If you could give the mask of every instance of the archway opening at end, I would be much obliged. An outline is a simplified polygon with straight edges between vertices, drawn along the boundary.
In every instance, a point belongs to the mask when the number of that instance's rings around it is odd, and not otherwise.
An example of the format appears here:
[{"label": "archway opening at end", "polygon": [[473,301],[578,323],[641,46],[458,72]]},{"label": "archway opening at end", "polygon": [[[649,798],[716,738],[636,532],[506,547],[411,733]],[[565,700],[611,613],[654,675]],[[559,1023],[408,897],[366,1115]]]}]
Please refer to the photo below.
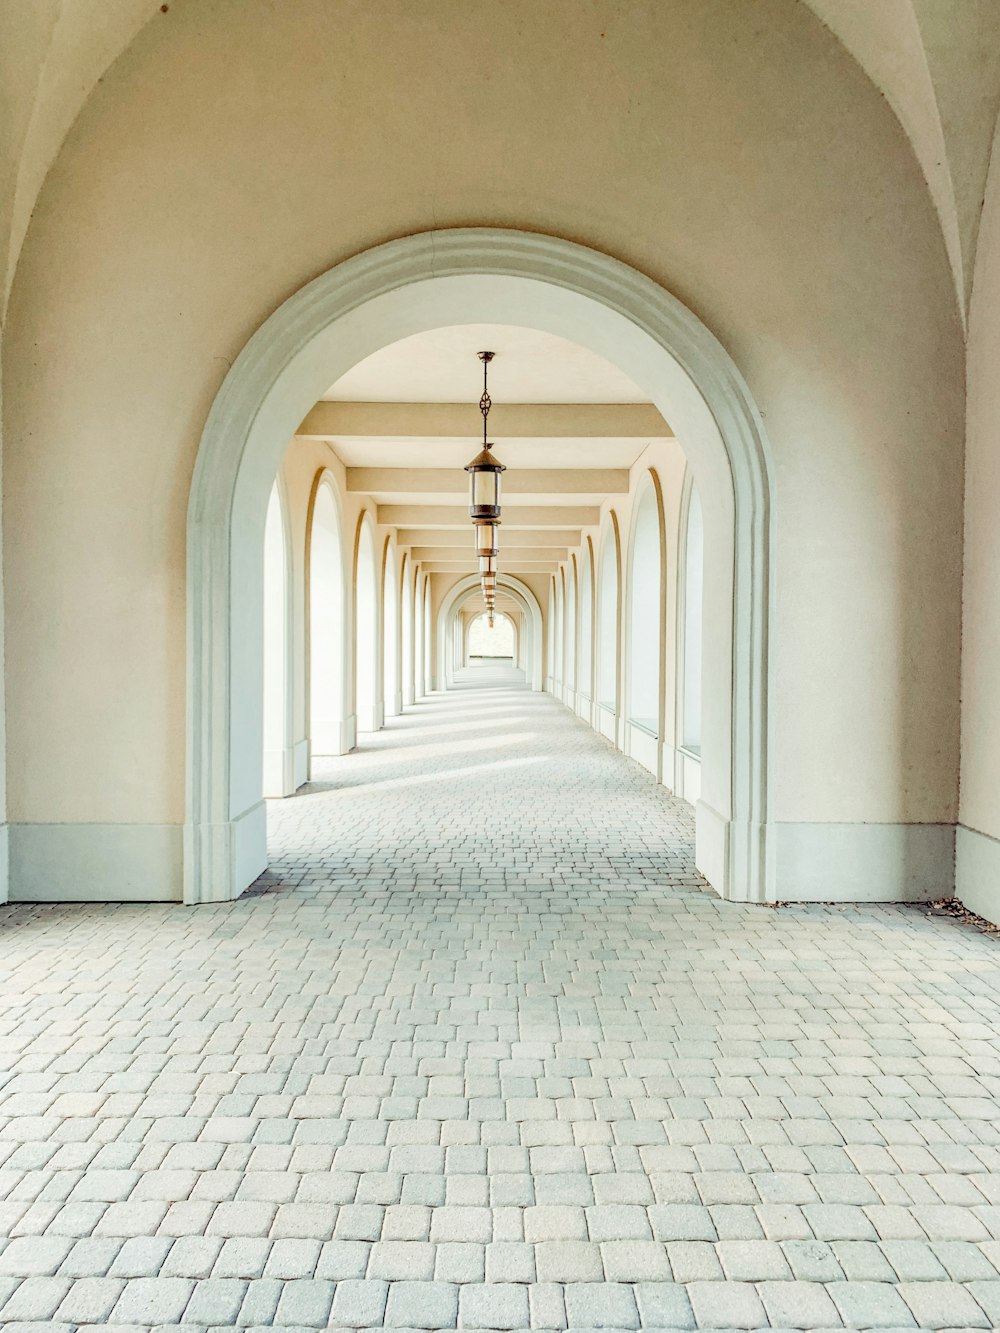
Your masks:
[{"label": "archway opening at end", "polygon": [[487,613],[482,613],[471,620],[468,632],[468,658],[470,663],[486,661],[513,665],[515,656],[515,635],[513,622],[504,613],[496,613],[492,627]]}]

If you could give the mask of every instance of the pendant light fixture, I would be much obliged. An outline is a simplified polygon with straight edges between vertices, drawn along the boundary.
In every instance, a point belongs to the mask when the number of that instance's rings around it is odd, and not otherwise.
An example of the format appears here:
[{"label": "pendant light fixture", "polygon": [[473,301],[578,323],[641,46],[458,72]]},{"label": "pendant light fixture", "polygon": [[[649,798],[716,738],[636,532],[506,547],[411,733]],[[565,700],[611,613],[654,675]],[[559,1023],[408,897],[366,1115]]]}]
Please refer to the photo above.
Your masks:
[{"label": "pendant light fixture", "polygon": [[488,415],[492,404],[488,389],[488,367],[495,355],[491,350],[477,353],[484,370],[483,391],[479,406],[483,417],[483,449],[465,468],[470,476],[469,514],[476,524],[491,520],[499,522],[501,510],[500,496],[501,490],[501,473],[506,469],[492,454],[492,444],[488,441],[487,428]]},{"label": "pendant light fixture", "polygon": [[492,404],[488,389],[488,367],[495,354],[491,351],[482,351],[477,354],[483,365],[483,390],[479,405],[483,420],[483,449],[465,468],[469,476],[469,513],[474,525],[475,547],[479,565],[483,595],[491,621],[495,602],[497,579],[497,559],[499,555],[499,528],[501,512],[501,474],[506,468],[494,457],[488,435],[488,416]]}]

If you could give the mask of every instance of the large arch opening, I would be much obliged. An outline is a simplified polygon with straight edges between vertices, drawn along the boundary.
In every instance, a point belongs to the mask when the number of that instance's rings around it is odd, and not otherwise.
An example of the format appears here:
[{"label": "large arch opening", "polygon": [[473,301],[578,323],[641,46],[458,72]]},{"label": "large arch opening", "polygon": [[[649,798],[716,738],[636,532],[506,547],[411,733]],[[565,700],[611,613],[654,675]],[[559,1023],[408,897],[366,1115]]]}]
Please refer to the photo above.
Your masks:
[{"label": "large arch opening", "polygon": [[[702,790],[697,809],[697,864],[724,896],[761,901],[769,896],[766,846],[768,795],[766,662],[770,524],[768,470],[761,422],[738,371],[722,348],[691,312],[656,285],[613,259],[562,240],[510,231],[458,229],[395,241],[341,264],[288,300],[259,330],[229,372],[205,426],[191,495],[189,527],[190,685],[185,900],[195,902],[232,898],[261,871],[267,858],[258,764],[246,760],[261,751],[262,546],[268,492],[284,445],[327,384],[374,350],[413,333],[467,320],[471,309],[482,319],[544,329],[577,342],[625,369],[674,428],[699,486],[704,531],[703,687],[700,737]],[[421,578],[419,587],[417,689],[424,690],[430,602]]]}]

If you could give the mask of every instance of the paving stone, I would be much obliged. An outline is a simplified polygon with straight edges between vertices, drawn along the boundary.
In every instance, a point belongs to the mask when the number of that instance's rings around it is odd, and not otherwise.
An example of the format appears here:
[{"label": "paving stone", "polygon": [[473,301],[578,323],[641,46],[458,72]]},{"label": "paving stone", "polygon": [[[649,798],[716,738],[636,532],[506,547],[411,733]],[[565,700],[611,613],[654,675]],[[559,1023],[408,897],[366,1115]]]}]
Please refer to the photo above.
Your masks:
[{"label": "paving stone", "polygon": [[156,1324],[179,1323],[196,1284],[183,1278],[153,1278],[140,1278],[128,1280],[111,1316],[112,1322],[127,1324],[132,1323],[152,1325]]},{"label": "paving stone", "polygon": [[767,1322],[764,1310],[753,1284],[738,1282],[720,1281],[716,1282],[695,1282],[688,1285],[687,1292],[699,1326],[726,1328],[754,1328]]},{"label": "paving stone", "polygon": [[535,1246],[535,1258],[537,1277],[540,1282],[599,1282],[604,1275],[599,1246],[591,1243],[570,1240],[541,1242]]},{"label": "paving stone", "polygon": [[821,1284],[797,1281],[766,1281],[756,1286],[772,1326],[803,1329],[832,1328],[840,1324],[838,1312],[833,1302]]},{"label": "paving stone", "polygon": [[639,1312],[641,1326],[647,1328],[657,1327],[681,1330],[695,1328],[695,1321],[686,1289],[681,1284],[662,1281],[637,1283],[634,1290]]},{"label": "paving stone", "polygon": [[72,1238],[57,1236],[21,1236],[10,1240],[0,1253],[0,1276],[28,1277],[52,1275],[58,1271],[74,1247]]},{"label": "paving stone", "polygon": [[388,1327],[409,1327],[423,1329],[451,1328],[455,1326],[458,1312],[458,1287],[449,1283],[401,1281],[391,1284],[389,1288],[384,1324]]},{"label": "paving stone", "polygon": [[296,1324],[306,1326],[326,1326],[334,1294],[334,1282],[316,1279],[294,1279],[284,1282],[274,1322],[281,1324]]},{"label": "paving stone", "polygon": [[7,1298],[0,1310],[0,1321],[16,1322],[20,1321],[37,1322],[50,1320],[69,1292],[71,1285],[69,1280],[57,1277],[33,1276],[21,1280]]},{"label": "paving stone", "polygon": [[895,1287],[886,1283],[836,1282],[828,1285],[827,1291],[837,1307],[844,1321],[848,1326],[864,1329],[892,1329],[910,1327],[916,1322],[908,1306],[900,1297]]},{"label": "paving stone", "polygon": [[376,1280],[345,1280],[337,1284],[330,1317],[333,1325],[368,1327],[382,1324],[388,1293],[388,1283]]},{"label": "paving stone", "polygon": [[209,1279],[197,1282],[184,1315],[185,1324],[224,1325],[234,1325],[237,1321],[248,1287],[247,1282],[237,1279]]},{"label": "paving stone", "polygon": [[[344,757],[320,760],[304,796],[269,806],[272,870],[251,897],[206,908],[81,906],[69,917],[30,905],[5,906],[5,965],[0,1002],[17,1003],[19,1032],[39,1035],[7,1052],[11,1075],[0,1099],[0,1319],[150,1326],[318,1328],[317,1319],[377,1319],[380,1290],[393,1327],[449,1327],[488,1308],[489,1289],[513,1288],[504,1319],[556,1330],[567,1323],[563,1286],[632,1290],[645,1327],[773,1325],[905,1328],[946,1318],[1000,1327],[1000,1141],[995,1143],[1000,997],[984,983],[994,945],[952,921],[896,905],[793,905],[771,912],[734,911],[710,893],[692,866],[692,812],[547,697],[511,689],[430,697]],[[471,790],[454,751],[495,705],[520,776],[485,769]],[[470,799],[492,812],[470,837]]]},{"label": "paving stone", "polygon": [[524,1286],[496,1282],[488,1284],[468,1284],[462,1286],[459,1293],[458,1324],[460,1328],[491,1329],[509,1330],[527,1328],[529,1320],[528,1293]]},{"label": "paving stone", "polygon": [[900,1283],[896,1288],[897,1293],[911,1310],[916,1321],[920,1325],[932,1328],[963,1327],[970,1328],[990,1328],[991,1320],[967,1288],[957,1283],[927,1281],[921,1282]]},{"label": "paving stone", "polygon": [[97,1324],[107,1321],[125,1286],[125,1279],[99,1278],[83,1278],[72,1283],[55,1313],[57,1318],[72,1324]]}]

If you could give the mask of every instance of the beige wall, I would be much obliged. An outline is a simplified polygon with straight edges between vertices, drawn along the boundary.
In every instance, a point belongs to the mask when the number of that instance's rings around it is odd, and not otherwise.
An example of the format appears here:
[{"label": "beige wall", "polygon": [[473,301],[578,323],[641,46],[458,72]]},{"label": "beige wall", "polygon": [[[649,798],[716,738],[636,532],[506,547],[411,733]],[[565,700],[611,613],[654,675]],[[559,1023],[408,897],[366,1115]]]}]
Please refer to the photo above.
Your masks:
[{"label": "beige wall", "polygon": [[13,821],[180,822],[184,809],[185,506],[197,444],[208,408],[229,364],[263,318],[310,277],[379,240],[431,227],[477,223],[549,231],[615,254],[676,292],[715,330],[748,378],[774,447],[775,594],[773,627],[775,814],[787,821],[952,821],[956,812],[963,369],[961,331],[945,249],[919,170],[896,120],[833,37],[792,0],[680,0],[631,6],[515,3],[490,11],[442,0],[429,19],[401,1],[372,10],[301,0],[294,12],[253,0],[174,0],[169,23],[149,24],[95,92],[51,171],[23,249],[4,338],[5,530],[10,806]]},{"label": "beige wall", "polygon": [[961,806],[958,854],[958,893],[975,910],[1000,922],[1000,174],[995,156],[983,213],[970,319],[968,378],[968,427],[966,451],[966,485],[962,700]]}]

